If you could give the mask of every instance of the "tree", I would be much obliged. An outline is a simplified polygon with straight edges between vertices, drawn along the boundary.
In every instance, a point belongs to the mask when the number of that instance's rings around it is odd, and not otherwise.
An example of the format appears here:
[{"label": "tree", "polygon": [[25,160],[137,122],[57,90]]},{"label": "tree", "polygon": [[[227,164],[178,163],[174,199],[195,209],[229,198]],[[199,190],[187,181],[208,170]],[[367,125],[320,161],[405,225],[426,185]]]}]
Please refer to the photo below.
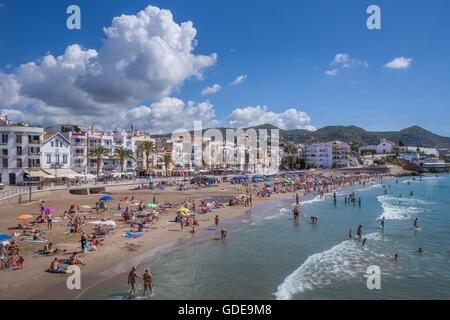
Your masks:
[{"label": "tree", "polygon": [[151,141],[144,141],[141,146],[142,147],[138,148],[138,152],[141,152],[145,154],[146,160],[146,168],[145,172],[146,176],[147,176],[149,168],[149,157],[151,153],[156,152],[156,149],[153,142]]},{"label": "tree", "polygon": [[165,166],[165,170],[166,172],[165,173],[167,177],[168,168],[169,164],[173,163],[172,158],[170,154],[165,154],[163,158],[163,159]]},{"label": "tree", "polygon": [[120,161],[121,173],[125,172],[124,171],[124,168],[125,160],[129,158],[134,160],[133,155],[132,157],[132,152],[130,149],[124,148],[117,148],[114,153],[114,156],[118,157]]},{"label": "tree", "polygon": [[97,161],[97,180],[99,180],[99,177],[100,165],[103,160],[104,157],[109,157],[109,154],[107,150],[102,146],[97,146],[90,149],[90,155],[96,157]]}]

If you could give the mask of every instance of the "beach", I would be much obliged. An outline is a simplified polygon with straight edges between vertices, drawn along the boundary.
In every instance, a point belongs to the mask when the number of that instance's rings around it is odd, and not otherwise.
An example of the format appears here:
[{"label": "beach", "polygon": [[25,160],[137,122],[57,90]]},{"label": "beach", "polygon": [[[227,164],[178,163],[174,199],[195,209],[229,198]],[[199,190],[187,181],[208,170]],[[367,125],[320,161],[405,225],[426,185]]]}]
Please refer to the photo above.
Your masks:
[{"label": "beach", "polygon": [[[123,238],[124,233],[129,230],[129,223],[124,222],[122,217],[112,215],[119,199],[132,196],[143,200],[143,203],[150,203],[155,196],[158,203],[164,203],[168,201],[181,201],[188,199],[197,201],[219,197],[232,197],[245,191],[242,185],[233,185],[229,183],[223,183],[213,187],[196,190],[177,191],[174,187],[169,187],[165,190],[133,190],[129,187],[123,187],[108,191],[108,195],[116,199],[108,202],[109,210],[98,215],[94,212],[81,212],[80,216],[94,217],[98,219],[109,217],[118,224],[118,228],[111,232],[103,246],[99,247],[97,251],[78,254],[88,264],[81,267],[82,279],[88,279],[88,285],[93,285],[99,281],[107,279],[116,274],[104,274],[105,269],[118,274],[125,271],[133,265],[139,263],[141,256],[146,255],[153,250],[163,252],[168,247],[180,246],[196,237],[201,237],[203,233],[215,234],[215,231],[208,230],[214,223],[214,218],[217,213],[221,222],[234,219],[242,215],[251,208],[242,206],[228,207],[206,214],[198,214],[197,218],[200,224],[195,235],[191,234],[188,229],[181,233],[179,225],[166,225],[167,222],[173,220],[177,214],[175,209],[160,215],[160,220],[154,224],[154,228],[143,232],[144,236],[137,239]],[[73,299],[79,296],[77,290],[69,291],[66,286],[67,275],[61,274],[53,274],[46,272],[53,257],[35,254],[36,250],[42,248],[45,243],[31,243],[24,241],[18,241],[20,253],[25,259],[25,265],[23,270],[4,270],[0,272],[1,289],[0,298],[5,299]],[[54,209],[58,215],[67,210],[73,205],[93,205],[102,195],[79,196],[57,191],[45,194],[31,203],[2,207],[2,214],[0,218],[0,231],[6,234],[12,232],[7,228],[18,225],[17,217],[22,214],[39,215],[40,201],[44,200],[46,207]],[[66,258],[74,251],[80,251],[79,234],[66,234],[69,227],[65,226],[68,221],[53,222],[53,229],[45,235],[45,239],[59,249],[67,249],[67,254],[57,256],[62,259]],[[259,197],[253,196],[253,207],[272,203],[277,199],[294,199],[295,193],[281,193],[274,193],[269,197]],[[94,225],[86,224],[85,231],[92,232]],[[264,181],[257,184],[257,188],[263,187]]]}]

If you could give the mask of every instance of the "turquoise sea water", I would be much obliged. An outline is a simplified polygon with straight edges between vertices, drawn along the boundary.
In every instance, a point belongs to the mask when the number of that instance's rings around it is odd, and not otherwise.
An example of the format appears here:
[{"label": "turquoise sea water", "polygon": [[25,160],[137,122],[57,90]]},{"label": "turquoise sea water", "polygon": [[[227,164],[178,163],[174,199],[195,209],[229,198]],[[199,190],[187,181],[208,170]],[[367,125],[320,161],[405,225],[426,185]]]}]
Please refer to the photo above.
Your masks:
[{"label": "turquoise sea water", "polygon": [[[164,254],[143,259],[138,271],[150,266],[154,277],[154,294],[147,299],[387,299],[450,299],[450,174],[437,176],[429,175],[415,181],[411,178],[391,179],[383,181],[388,191],[386,196],[380,182],[337,191],[338,202],[335,208],[331,193],[324,200],[317,197],[302,204],[302,217],[297,225],[292,218],[293,199],[278,201],[270,205],[260,206],[236,220],[225,224],[229,232],[226,241],[216,240],[215,230],[205,230],[197,240],[189,241]],[[84,299],[127,299],[127,270],[125,272],[89,289],[80,297]],[[381,273],[381,290],[369,290],[366,285],[367,268],[372,265],[380,266]],[[368,238],[365,247],[357,240],[348,240],[348,232],[351,227],[355,236],[358,225],[363,225],[363,238]],[[344,197],[354,191],[362,200],[362,207],[344,204]],[[312,214],[319,217],[318,225],[311,224],[309,218]],[[398,253],[399,261],[393,261],[384,256]],[[413,229],[413,219],[418,217],[420,230]],[[380,219],[385,216],[385,231],[380,230]],[[133,299],[141,299],[142,283],[138,284],[138,295]],[[424,249],[426,253],[416,253],[419,247]],[[410,191],[414,191],[414,196],[410,197]]]}]

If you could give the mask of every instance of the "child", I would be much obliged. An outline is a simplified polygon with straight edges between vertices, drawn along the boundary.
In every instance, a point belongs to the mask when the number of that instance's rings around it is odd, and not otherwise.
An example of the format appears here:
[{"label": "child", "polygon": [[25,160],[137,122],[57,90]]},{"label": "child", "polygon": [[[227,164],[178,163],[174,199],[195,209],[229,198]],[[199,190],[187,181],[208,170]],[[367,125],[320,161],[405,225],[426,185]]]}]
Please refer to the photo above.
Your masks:
[{"label": "child", "polygon": [[22,268],[23,270],[24,260],[23,256],[20,256],[18,262],[20,266],[21,270]]}]

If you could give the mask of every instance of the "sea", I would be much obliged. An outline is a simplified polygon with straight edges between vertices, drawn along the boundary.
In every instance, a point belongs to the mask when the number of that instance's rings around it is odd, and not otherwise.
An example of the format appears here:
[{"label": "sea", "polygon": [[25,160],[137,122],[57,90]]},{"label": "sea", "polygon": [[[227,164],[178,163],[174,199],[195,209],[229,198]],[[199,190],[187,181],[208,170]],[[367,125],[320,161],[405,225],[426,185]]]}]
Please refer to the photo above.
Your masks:
[{"label": "sea", "polygon": [[[295,205],[293,197],[277,200],[270,204],[258,205],[238,218],[225,222],[224,226],[229,231],[226,240],[220,240],[213,228],[209,228],[157,254],[143,255],[138,264],[138,273],[150,267],[154,278],[154,289],[152,295],[142,297],[142,281],[138,281],[137,294],[130,299],[219,300],[245,300],[370,299],[450,299],[450,174],[417,177],[394,178],[337,190],[337,202],[335,207],[332,191],[323,197],[311,196],[301,204],[301,216],[297,224],[293,220],[292,210]],[[128,299],[127,270],[121,270],[105,280],[90,287],[80,295],[78,299],[106,299],[119,300]],[[349,239],[348,234],[351,227],[355,238],[358,225],[362,225],[363,239],[367,239],[364,246],[358,238]],[[344,198],[353,192],[362,205],[344,204]],[[319,217],[317,225],[311,223],[310,216]],[[386,218],[384,230],[380,226],[382,217]],[[413,226],[414,218],[418,218],[418,229]],[[397,253],[398,260],[391,259]]]}]

